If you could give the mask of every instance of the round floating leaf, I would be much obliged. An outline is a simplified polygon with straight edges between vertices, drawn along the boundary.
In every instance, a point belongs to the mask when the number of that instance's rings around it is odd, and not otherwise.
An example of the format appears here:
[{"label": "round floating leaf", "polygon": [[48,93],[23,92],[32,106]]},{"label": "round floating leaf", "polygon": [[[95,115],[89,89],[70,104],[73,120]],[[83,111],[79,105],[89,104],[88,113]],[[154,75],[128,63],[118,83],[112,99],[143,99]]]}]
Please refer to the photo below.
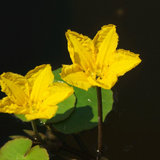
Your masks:
[{"label": "round floating leaf", "polygon": [[[85,130],[90,129],[98,125],[98,118],[97,99],[97,95],[96,88],[91,88],[87,91],[74,87],[75,93],[77,100],[76,104],[76,108],[74,111],[74,112],[70,117],[63,121],[56,123],[53,124],[55,128],[61,132],[66,133],[72,133],[79,132]],[[103,121],[104,121],[107,114],[111,111],[113,102],[112,92],[113,91],[109,90],[102,89],[102,95],[103,115]],[[60,77],[59,72],[60,74],[61,68],[59,68],[53,72],[55,76],[55,81],[63,81]]]},{"label": "round floating leaf", "polygon": [[0,160],[49,160],[49,157],[47,152],[46,149],[42,148],[38,145],[37,145],[32,148],[31,149],[32,143],[32,141],[28,139],[20,138],[19,139],[15,139],[8,142],[0,149]]}]

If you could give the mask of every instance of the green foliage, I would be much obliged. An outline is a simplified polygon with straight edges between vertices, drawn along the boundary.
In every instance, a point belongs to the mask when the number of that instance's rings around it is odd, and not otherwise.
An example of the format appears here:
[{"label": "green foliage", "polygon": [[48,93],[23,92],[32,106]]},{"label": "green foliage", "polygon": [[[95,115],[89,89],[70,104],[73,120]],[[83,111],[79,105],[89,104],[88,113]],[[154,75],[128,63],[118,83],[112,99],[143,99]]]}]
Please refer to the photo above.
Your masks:
[{"label": "green foliage", "polygon": [[0,150],[0,160],[49,160],[49,157],[47,152],[46,149],[42,148],[38,145],[35,146],[31,148],[32,144],[32,141],[28,139],[23,138],[19,138],[7,142]]}]

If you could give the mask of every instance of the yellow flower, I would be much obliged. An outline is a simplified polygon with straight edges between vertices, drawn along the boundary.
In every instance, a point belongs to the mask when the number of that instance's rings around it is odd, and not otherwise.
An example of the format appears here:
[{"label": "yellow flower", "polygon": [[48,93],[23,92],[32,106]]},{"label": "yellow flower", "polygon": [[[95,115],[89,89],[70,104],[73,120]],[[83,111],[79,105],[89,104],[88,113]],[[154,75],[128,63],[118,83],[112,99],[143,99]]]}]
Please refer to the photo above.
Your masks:
[{"label": "yellow flower", "polygon": [[28,72],[25,76],[21,76],[21,75],[9,72],[1,74],[0,76],[0,80],[1,90],[6,93],[7,96],[0,100],[0,112],[8,113],[23,114],[24,114],[27,119],[30,120],[41,118],[45,119],[49,119],[53,117],[55,114],[58,108],[57,104],[67,98],[74,92],[72,87],[69,87],[67,84],[58,82],[53,83],[54,77],[53,72],[52,74],[51,66],[48,64],[43,64],[45,65],[38,66],[34,69]]},{"label": "yellow flower", "polygon": [[114,86],[117,81],[118,76],[121,76],[139,64],[141,61],[138,54],[135,54],[127,50],[120,49],[116,50],[118,42],[118,36],[116,32],[116,26],[111,24],[109,25],[104,25],[96,35],[93,40],[92,40],[86,36],[84,36],[73,31],[68,30],[66,33],[66,37],[68,41],[68,50],[70,54],[71,59],[73,63],[72,65],[63,65],[61,73],[61,78],[70,84],[85,90],[88,90],[92,86],[96,86],[101,87],[105,89],[110,89]]}]

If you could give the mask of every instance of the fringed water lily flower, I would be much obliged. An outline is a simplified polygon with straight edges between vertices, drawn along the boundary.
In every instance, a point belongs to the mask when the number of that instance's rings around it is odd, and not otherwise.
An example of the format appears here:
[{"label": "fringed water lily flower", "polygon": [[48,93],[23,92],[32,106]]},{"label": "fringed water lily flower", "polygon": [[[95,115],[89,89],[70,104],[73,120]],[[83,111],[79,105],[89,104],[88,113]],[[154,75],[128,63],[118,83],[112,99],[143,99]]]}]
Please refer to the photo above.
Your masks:
[{"label": "fringed water lily flower", "polygon": [[52,118],[55,114],[58,108],[57,104],[67,98],[74,92],[72,87],[69,87],[67,84],[58,82],[53,83],[54,77],[53,72],[52,74],[51,66],[48,64],[44,65],[38,66],[34,69],[30,71],[24,76],[14,73],[9,72],[1,74],[0,77],[0,83],[2,92],[5,92],[7,96],[0,100],[0,112],[8,113],[23,114],[24,114],[27,119],[31,120],[39,118],[48,119]]},{"label": "fringed water lily flower", "polygon": [[101,87],[105,89],[111,89],[117,81],[118,76],[122,76],[128,71],[138,65],[141,61],[138,54],[135,54],[127,50],[120,49],[116,50],[118,42],[118,36],[116,32],[116,26],[111,24],[110,25],[106,25],[102,27],[100,31],[99,30],[93,40],[87,37],[70,30],[66,31],[66,37],[68,41],[68,50],[70,54],[71,59],[73,63],[72,65],[63,65],[61,73],[61,78],[70,84],[85,90],[87,90],[92,86],[96,86]]}]

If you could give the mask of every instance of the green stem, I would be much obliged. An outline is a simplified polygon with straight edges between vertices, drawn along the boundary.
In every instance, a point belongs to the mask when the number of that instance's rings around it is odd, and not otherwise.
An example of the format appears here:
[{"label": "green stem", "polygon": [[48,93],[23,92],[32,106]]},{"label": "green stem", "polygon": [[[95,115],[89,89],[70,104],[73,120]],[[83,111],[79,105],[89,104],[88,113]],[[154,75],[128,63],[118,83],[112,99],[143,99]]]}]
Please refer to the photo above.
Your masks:
[{"label": "green stem", "polygon": [[41,137],[38,132],[36,125],[35,120],[31,120],[31,124],[34,132],[37,140],[41,142],[43,142],[42,138]]},{"label": "green stem", "polygon": [[101,88],[99,87],[97,87],[97,93],[98,107],[98,149],[97,152],[99,154],[97,155],[102,154],[102,101]]}]

